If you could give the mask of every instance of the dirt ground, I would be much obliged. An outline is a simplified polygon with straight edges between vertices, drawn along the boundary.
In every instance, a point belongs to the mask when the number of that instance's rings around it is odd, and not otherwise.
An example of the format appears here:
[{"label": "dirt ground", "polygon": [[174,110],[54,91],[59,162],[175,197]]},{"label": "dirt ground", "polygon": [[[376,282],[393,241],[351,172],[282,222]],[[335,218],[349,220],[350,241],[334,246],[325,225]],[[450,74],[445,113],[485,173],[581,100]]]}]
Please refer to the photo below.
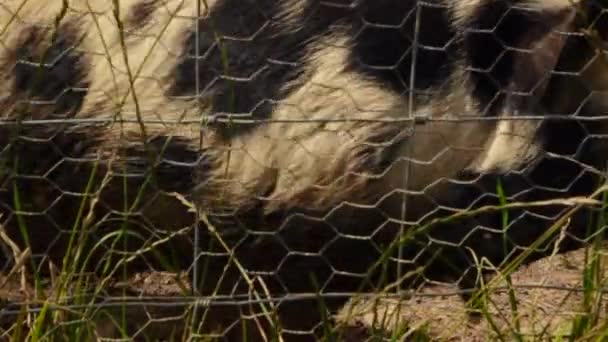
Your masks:
[{"label": "dirt ground", "polygon": [[[425,335],[434,340],[465,341],[486,341],[494,338],[497,330],[510,340],[512,335],[514,318],[507,290],[503,289],[491,292],[488,308],[494,329],[487,318],[472,317],[465,312],[464,304],[456,294],[456,288],[445,285],[433,285],[422,289],[418,295],[410,299],[380,298],[352,301],[336,316],[336,320],[343,325],[350,341],[368,340],[372,327],[387,332],[406,327],[412,330],[424,331]],[[517,301],[517,315],[521,334],[542,336],[541,341],[569,330],[570,324],[583,307],[583,295],[581,289],[585,250],[578,250],[572,252],[543,259],[522,268],[512,275]],[[166,338],[167,331],[184,322],[185,306],[176,305],[138,306],[139,312],[129,312],[130,322],[138,322],[132,327],[134,335],[145,335],[149,338]],[[126,283],[112,285],[110,291],[127,291],[129,295],[141,298],[168,297],[183,294],[174,274],[152,272],[135,275]],[[4,278],[0,277],[0,310],[0,328],[8,329],[16,317],[10,313],[11,304],[25,300],[31,290],[21,291],[19,277]],[[100,337],[113,335],[107,321],[96,322]],[[599,315],[604,318],[608,310],[608,303],[604,297],[598,300]],[[188,283],[182,278],[183,284]]]},{"label": "dirt ground", "polygon": [[[457,289],[451,286],[430,286],[423,289],[415,298],[403,300],[390,299],[360,300],[346,306],[338,316],[338,320],[352,327],[358,326],[371,327],[381,325],[383,330],[392,331],[400,325],[406,325],[410,329],[423,328],[425,333],[434,339],[453,341],[488,341],[497,337],[496,330],[507,340],[511,340],[514,318],[519,317],[520,333],[525,336],[539,338],[545,340],[568,332],[573,319],[582,312],[583,304],[582,284],[585,255],[585,249],[579,250],[542,259],[523,267],[512,275],[512,282],[517,302],[517,315],[511,308],[506,282],[501,282],[489,297],[488,311],[496,327],[492,329],[488,319],[484,318],[467,316],[463,301],[457,296],[453,295]],[[605,318],[608,308],[606,295],[599,295],[598,302],[599,316]],[[606,277],[605,266],[603,272],[601,279]],[[606,255],[602,253],[603,265]]]}]

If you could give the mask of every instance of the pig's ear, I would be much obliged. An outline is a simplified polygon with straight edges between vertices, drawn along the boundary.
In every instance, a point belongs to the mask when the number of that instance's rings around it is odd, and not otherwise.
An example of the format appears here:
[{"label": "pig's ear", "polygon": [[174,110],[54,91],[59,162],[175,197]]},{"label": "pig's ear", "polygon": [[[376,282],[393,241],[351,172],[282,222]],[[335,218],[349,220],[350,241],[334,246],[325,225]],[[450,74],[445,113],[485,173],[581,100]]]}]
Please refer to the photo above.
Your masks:
[{"label": "pig's ear", "polygon": [[508,91],[527,95],[509,95],[507,105],[513,109],[530,110],[529,106],[539,101],[545,93],[551,73],[555,68],[564,48],[568,32],[574,31],[574,24],[577,13],[573,7],[556,12],[549,12],[537,13],[538,21],[532,23],[520,39],[513,54],[513,72]]}]

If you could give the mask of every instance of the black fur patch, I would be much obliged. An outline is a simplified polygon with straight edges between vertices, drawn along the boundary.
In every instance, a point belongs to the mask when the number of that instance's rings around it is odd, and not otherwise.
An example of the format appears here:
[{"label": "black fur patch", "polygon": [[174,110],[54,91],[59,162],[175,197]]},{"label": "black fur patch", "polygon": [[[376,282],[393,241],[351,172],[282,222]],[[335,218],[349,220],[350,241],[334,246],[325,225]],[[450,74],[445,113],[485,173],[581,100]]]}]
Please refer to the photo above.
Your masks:
[{"label": "black fur patch", "polygon": [[131,7],[129,15],[125,21],[125,29],[133,29],[140,28],[146,25],[152,19],[152,15],[159,4],[159,0],[140,0],[142,1],[136,4]]},{"label": "black fur patch", "polygon": [[[223,0],[213,7],[207,17],[199,21],[199,72],[196,76],[196,35],[192,31],[187,41],[188,48],[175,72],[175,80],[167,95],[172,96],[199,96],[205,101],[211,101],[214,114],[221,118],[225,114],[241,114],[256,119],[269,119],[275,102],[283,99],[292,90],[285,86],[304,72],[304,58],[307,54],[310,44],[335,30],[345,30],[352,39],[354,44],[348,68],[352,71],[361,73],[401,94],[408,89],[411,67],[416,9],[412,1],[369,0],[355,2],[346,0],[327,2],[316,0],[306,0],[302,12],[302,16],[289,25],[282,23],[279,19],[281,1],[252,1]],[[435,0],[429,5],[420,5],[420,35],[415,80],[415,88],[424,90],[443,82],[451,70],[451,41],[455,34],[451,31],[443,1]],[[249,131],[254,125],[220,125],[220,131],[227,137]]]},{"label": "black fur patch", "polygon": [[[516,59],[522,55],[513,49],[529,49],[533,43],[537,42],[554,29],[562,15],[561,13],[556,15],[541,11],[536,11],[517,7],[517,1],[490,1],[480,6],[467,24],[467,31],[464,36],[464,46],[474,85],[474,95],[481,100],[483,107],[487,110],[486,115],[494,115],[496,110],[504,103],[506,96],[502,91],[511,90],[526,92],[539,83],[545,75],[539,70],[520,70],[519,79],[515,74]],[[537,68],[541,66],[532,65],[532,61],[520,63],[520,68]],[[518,102],[515,106],[527,106],[531,101],[526,100]],[[536,108],[516,108],[525,112]]]},{"label": "black fur patch", "polygon": [[[9,142],[9,134],[12,129],[6,126],[0,126],[0,212],[3,216],[9,236],[23,246],[26,238],[21,237],[21,233],[15,213],[17,209],[28,214],[23,216],[33,253],[41,255],[47,253],[59,266],[62,262],[68,240],[66,233],[73,229],[82,200],[87,197],[98,198],[100,202],[95,208],[95,232],[88,233],[89,241],[94,245],[108,232],[120,228],[119,220],[127,218],[133,229],[139,229],[144,239],[157,235],[156,229],[163,231],[185,227],[192,224],[193,216],[177,198],[159,191],[178,192],[186,196],[192,191],[195,183],[205,177],[206,153],[200,153],[182,140],[174,137],[157,137],[148,141],[147,150],[136,144],[121,148],[119,160],[96,159],[95,151],[106,128],[102,126],[28,126],[21,127],[18,138]],[[179,260],[185,260],[184,268],[190,264],[189,253],[190,248],[177,248],[175,253],[182,253]],[[152,261],[139,260],[132,267],[148,267]],[[161,249],[156,251],[167,256],[174,252],[172,248]],[[135,251],[139,241],[132,241]],[[111,177],[107,178],[109,168],[112,167]],[[14,201],[17,194],[21,197],[19,202]],[[134,214],[126,214],[132,206]]]},{"label": "black fur patch", "polygon": [[65,23],[53,32],[48,32],[43,28],[35,26],[30,27],[24,34],[24,38],[9,54],[9,71],[10,64],[14,64],[14,96],[18,99],[24,99],[32,101],[42,101],[36,104],[31,103],[24,109],[25,115],[37,119],[53,116],[64,117],[72,115],[80,108],[87,93],[88,82],[86,78],[88,64],[83,54],[74,50],[80,42],[81,34],[76,23]]},{"label": "black fur patch", "polygon": [[200,165],[205,163],[206,154],[193,148],[189,142],[178,137],[158,136],[149,140],[146,147],[139,143],[131,146],[121,148],[121,153],[125,158],[126,173],[133,176],[141,176],[152,175],[154,184],[161,190],[169,192],[178,192],[185,195],[191,192],[197,181],[201,181],[200,177],[205,178],[200,172],[207,170]]},{"label": "black fur patch", "polygon": [[[423,94],[432,87],[442,85],[453,70],[453,62],[459,57],[456,53],[454,41],[455,33],[450,25],[446,3],[442,0],[435,0],[422,2],[385,0],[362,1],[353,20],[351,34],[354,38],[354,45],[350,63],[350,68],[382,82],[395,92],[404,93],[410,89],[412,65],[413,61],[415,70],[413,88],[417,95]],[[414,44],[417,38],[417,49]],[[416,22],[420,23],[416,29]]]},{"label": "black fur patch", "polygon": [[[284,85],[298,76],[302,71],[301,59],[305,54],[306,43],[305,39],[315,34],[312,27],[303,27],[301,31],[293,33],[287,33],[275,22],[281,3],[275,0],[222,0],[213,8],[208,16],[198,21],[199,37],[199,72],[196,76],[196,33],[192,29],[186,43],[188,47],[181,63],[176,67],[174,84],[168,92],[168,96],[200,96],[205,100],[211,100],[213,112],[220,117],[230,114],[250,115],[257,119],[268,118],[272,109],[272,100],[278,100],[285,95]],[[226,125],[217,128],[226,136],[245,131],[252,125]]]},{"label": "black fur patch", "polygon": [[[7,221],[3,222],[9,236],[21,246],[25,246],[24,241],[29,240],[33,254],[52,253],[64,253],[66,246],[56,242],[62,231],[70,229],[74,223],[73,214],[78,206],[78,196],[72,196],[67,193],[83,193],[91,173],[91,165],[73,160],[69,162],[68,158],[82,159],[84,153],[95,144],[95,131],[92,127],[76,132],[63,125],[30,125],[17,128],[2,124],[0,128],[0,212]],[[25,224],[29,238],[23,237],[17,223],[17,208],[22,212],[31,213],[20,217],[21,222]],[[61,256],[55,260],[60,262]]]},{"label": "black fur patch", "polygon": [[[460,174],[458,180],[470,182],[471,186],[454,185],[439,198],[431,198],[434,202],[446,208],[463,209],[476,209],[489,205],[500,206],[498,190],[500,184],[508,203],[522,203],[569,198],[573,196],[589,196],[602,181],[603,177],[587,169],[588,166],[602,168],[605,155],[584,147],[587,133],[578,122],[563,120],[546,120],[538,133],[538,141],[542,143],[544,150],[551,153],[541,154],[520,169],[502,173],[475,174],[467,171]],[[487,258],[493,265],[498,265],[516,256],[540,237],[570,207],[558,203],[552,205],[484,211],[474,216],[458,220],[451,224],[441,224],[432,229],[431,236],[437,241],[462,241],[458,248],[468,247],[476,253],[478,259]],[[568,237],[558,245],[562,252],[579,247],[580,243],[596,232],[596,226],[590,225],[595,219],[586,208],[582,208],[567,226]],[[554,236],[537,247],[525,261],[530,262],[553,251],[554,246],[550,245],[561,232],[557,231]],[[504,212],[508,212],[508,229],[503,231],[504,227]],[[441,217],[442,212],[437,212],[427,219]],[[560,154],[570,157],[564,159]]]}]

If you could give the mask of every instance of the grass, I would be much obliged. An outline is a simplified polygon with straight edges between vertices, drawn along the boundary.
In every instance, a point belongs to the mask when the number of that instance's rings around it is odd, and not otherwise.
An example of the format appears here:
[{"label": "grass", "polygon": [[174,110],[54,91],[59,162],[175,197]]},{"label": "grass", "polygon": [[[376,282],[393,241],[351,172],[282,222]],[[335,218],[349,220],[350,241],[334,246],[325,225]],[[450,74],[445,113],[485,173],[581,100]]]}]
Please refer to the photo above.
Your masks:
[{"label": "grass", "polygon": [[[115,288],[116,281],[129,282],[128,275],[120,268],[133,258],[133,254],[127,254],[116,264],[105,262],[100,276],[93,277],[82,268],[96,248],[87,250],[84,237],[95,223],[89,216],[96,202],[93,196],[84,196],[70,234],[66,257],[51,281],[35,274],[28,278],[34,281],[34,291],[10,311],[12,323],[0,335],[11,340],[91,340],[102,330],[112,330],[115,337],[128,339],[139,330],[135,326],[157,325],[172,321],[171,316],[163,318],[162,307],[173,313],[173,323],[159,329],[173,341],[194,339],[215,340],[212,334],[201,332],[202,326],[214,319],[209,306],[199,306],[186,285],[177,281],[180,291],[173,293],[171,299],[156,299],[158,316],[152,316],[142,308],[146,298],[136,298],[123,287]],[[576,314],[555,328],[551,321],[541,318],[545,325],[531,340],[522,325],[521,291],[512,277],[524,259],[518,259],[490,282],[483,282],[478,300],[482,320],[475,325],[485,325],[488,339],[504,341],[511,340],[526,341],[552,336],[558,340],[576,341],[599,340],[606,337],[606,321],[602,309],[606,304],[603,298],[605,276],[604,263],[603,234],[595,234],[590,244],[584,251],[583,266],[580,270],[580,283]],[[412,341],[434,340],[437,330],[433,325],[433,317],[417,321],[408,318],[412,312],[406,307],[392,313],[382,310],[388,306],[381,300],[376,299],[371,311],[382,313],[368,321],[368,333],[397,341],[406,337]],[[232,259],[251,290],[250,299],[262,314],[249,325],[244,320],[238,323],[243,327],[243,340],[247,340],[247,334],[263,330],[267,340],[282,341],[283,331],[277,319],[276,305],[263,301],[272,297],[259,278],[251,278],[237,259]],[[320,330],[327,341],[340,340],[344,331],[337,328],[325,313],[324,297],[319,295],[318,300],[323,319]],[[104,241],[112,245],[115,252],[120,250],[122,238],[130,233],[125,223],[118,225],[119,229],[102,238],[96,246]],[[522,203],[508,203],[500,184],[497,188],[501,206],[490,209],[502,211],[503,229],[509,226],[509,208],[520,208]],[[601,227],[605,226],[607,199],[605,192],[600,187],[601,205],[596,222]],[[497,283],[495,279],[503,280],[506,294],[501,306],[496,299]],[[15,188],[15,208],[24,196]],[[392,292],[379,287],[377,295],[394,296]],[[217,233],[218,243],[228,250],[228,246]],[[208,224],[212,233],[216,229],[203,215],[202,220]],[[218,326],[215,336],[221,336],[224,328]],[[159,328],[146,337],[154,340]],[[9,314],[0,312],[0,319],[7,320]],[[471,324],[463,316],[461,325]],[[94,188],[89,180],[86,191]],[[24,251],[16,250],[13,255],[22,255]],[[358,319],[357,314],[352,314],[352,323]],[[20,225],[20,231],[27,232],[27,227]],[[443,334],[452,328],[446,325]],[[573,200],[569,204],[576,206],[578,202]],[[146,248],[153,249],[156,241]],[[579,203],[590,204],[589,199]],[[456,215],[473,215],[469,212]],[[19,263],[16,267],[27,266]]]}]

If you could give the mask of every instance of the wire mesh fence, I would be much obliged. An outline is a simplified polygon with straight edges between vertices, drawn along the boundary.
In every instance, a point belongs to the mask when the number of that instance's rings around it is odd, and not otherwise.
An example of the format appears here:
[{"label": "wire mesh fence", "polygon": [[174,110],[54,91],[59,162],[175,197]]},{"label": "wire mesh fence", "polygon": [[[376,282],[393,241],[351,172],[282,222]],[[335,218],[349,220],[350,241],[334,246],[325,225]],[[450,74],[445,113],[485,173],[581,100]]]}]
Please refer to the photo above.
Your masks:
[{"label": "wire mesh fence", "polygon": [[0,5],[0,330],[5,339],[255,340],[494,339],[602,338],[606,335],[603,243],[607,114],[606,5],[599,1],[507,1],[123,0],[10,0]]}]

